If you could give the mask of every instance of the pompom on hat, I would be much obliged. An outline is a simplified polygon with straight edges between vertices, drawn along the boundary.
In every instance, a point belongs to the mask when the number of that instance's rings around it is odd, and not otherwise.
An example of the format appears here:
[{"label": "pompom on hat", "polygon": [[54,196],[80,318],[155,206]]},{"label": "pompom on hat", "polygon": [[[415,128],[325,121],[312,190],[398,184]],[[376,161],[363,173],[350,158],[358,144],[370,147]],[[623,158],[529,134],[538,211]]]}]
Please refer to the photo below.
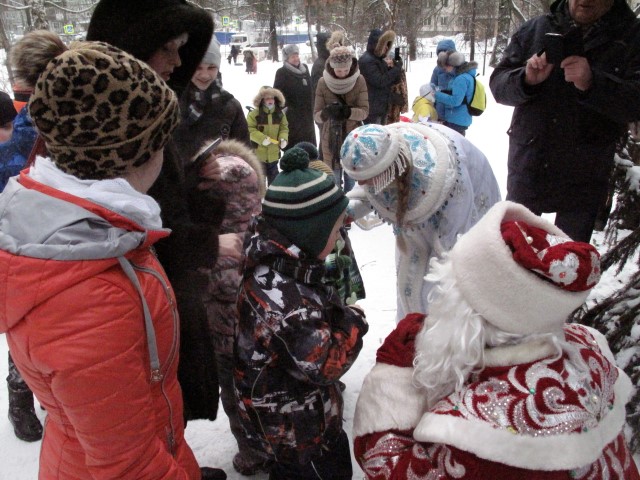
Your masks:
[{"label": "pompom on hat", "polygon": [[561,332],[567,317],[586,300],[590,290],[599,280],[600,272],[599,254],[594,247],[586,243],[573,241],[554,225],[535,215],[522,205],[507,201],[496,204],[467,232],[459,238],[449,255],[457,285],[470,306],[490,323],[504,331],[523,335]]},{"label": "pompom on hat", "polygon": [[346,209],[348,201],[344,194],[326,174],[309,168],[309,157],[306,151],[294,146],[285,153],[279,162],[281,171],[268,188],[263,204],[262,214],[266,221],[308,255],[315,258],[324,250],[336,221]]},{"label": "pompom on hat", "polygon": [[[93,42],[74,42],[70,49],[59,54],[49,61],[36,82],[28,108],[36,129],[43,139],[54,163],[63,171],[79,178],[99,180],[120,177],[147,162],[153,154],[164,147],[179,121],[178,101],[174,92],[149,66],[123,51],[105,43]],[[29,55],[29,49],[22,49],[25,55]],[[25,36],[23,40],[29,41],[30,37]]]}]

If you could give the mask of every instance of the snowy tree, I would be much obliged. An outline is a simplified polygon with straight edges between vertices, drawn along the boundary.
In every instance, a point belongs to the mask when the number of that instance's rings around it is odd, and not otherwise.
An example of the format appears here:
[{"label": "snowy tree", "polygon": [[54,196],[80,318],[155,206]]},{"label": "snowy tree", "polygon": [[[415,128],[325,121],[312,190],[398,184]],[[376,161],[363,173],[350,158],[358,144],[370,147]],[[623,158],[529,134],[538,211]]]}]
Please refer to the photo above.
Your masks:
[{"label": "snowy tree", "polygon": [[597,329],[606,336],[619,366],[630,376],[636,390],[627,408],[627,422],[631,432],[630,439],[630,447],[634,453],[640,453],[640,267],[640,196],[640,140],[634,127],[618,150],[616,157],[616,165],[613,177],[613,195],[616,205],[609,219],[605,233],[605,243],[611,247],[601,259],[602,272],[610,271],[619,274],[627,266],[635,263],[635,271],[615,293],[607,298],[596,299],[592,306],[579,309],[574,315],[573,320]]}]

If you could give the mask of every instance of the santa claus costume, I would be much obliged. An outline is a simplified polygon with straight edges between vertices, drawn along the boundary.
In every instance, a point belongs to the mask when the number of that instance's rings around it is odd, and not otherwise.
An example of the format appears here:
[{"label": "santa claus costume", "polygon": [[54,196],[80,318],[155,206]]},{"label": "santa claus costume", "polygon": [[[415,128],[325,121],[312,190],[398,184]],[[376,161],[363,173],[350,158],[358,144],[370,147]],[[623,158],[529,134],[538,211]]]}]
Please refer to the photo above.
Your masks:
[{"label": "santa claus costume", "polygon": [[564,324],[568,315],[582,304],[599,277],[599,256],[591,245],[570,240],[561,230],[516,203],[499,202],[461,238],[442,262],[434,266],[430,279],[434,282],[429,315],[411,314],[401,321],[377,352],[377,363],[365,379],[357,404],[354,421],[355,455],[368,479],[445,479],[558,480],[562,479],[639,480],[640,476],[624,439],[625,406],[632,388],[629,378],[616,365],[606,341],[598,331],[576,324]]}]

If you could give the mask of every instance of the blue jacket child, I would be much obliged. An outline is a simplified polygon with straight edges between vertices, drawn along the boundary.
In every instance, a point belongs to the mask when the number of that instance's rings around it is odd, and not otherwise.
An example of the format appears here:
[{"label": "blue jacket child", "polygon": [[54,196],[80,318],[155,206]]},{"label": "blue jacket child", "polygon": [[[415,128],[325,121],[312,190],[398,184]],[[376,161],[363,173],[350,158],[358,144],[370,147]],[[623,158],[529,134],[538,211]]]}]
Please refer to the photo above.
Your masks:
[{"label": "blue jacket child", "polygon": [[442,65],[445,69],[454,73],[454,78],[450,81],[447,91],[440,91],[435,93],[436,105],[440,104],[445,106],[444,116],[439,118],[444,121],[444,124],[464,135],[465,131],[472,124],[472,117],[469,113],[465,101],[466,97],[467,103],[471,103],[475,85],[475,78],[477,70],[477,62],[466,62],[463,54],[456,52],[444,52],[439,55],[438,63]]},{"label": "blue jacket child", "polygon": [[26,107],[23,107],[15,118],[13,124],[13,132],[11,138],[6,142],[0,144],[0,192],[4,189],[10,177],[17,175],[24,167],[35,141],[37,134],[34,128]]},{"label": "blue jacket child", "polygon": [[[441,89],[447,89],[451,80],[455,77],[454,72],[448,72],[441,65],[436,65],[433,70],[430,82],[434,90]],[[456,47],[453,40],[448,38],[439,41],[436,48],[436,55],[438,55],[442,52],[448,52],[456,51]],[[435,105],[438,116],[438,118],[443,119],[445,112],[445,106],[442,104],[437,104]]]}]

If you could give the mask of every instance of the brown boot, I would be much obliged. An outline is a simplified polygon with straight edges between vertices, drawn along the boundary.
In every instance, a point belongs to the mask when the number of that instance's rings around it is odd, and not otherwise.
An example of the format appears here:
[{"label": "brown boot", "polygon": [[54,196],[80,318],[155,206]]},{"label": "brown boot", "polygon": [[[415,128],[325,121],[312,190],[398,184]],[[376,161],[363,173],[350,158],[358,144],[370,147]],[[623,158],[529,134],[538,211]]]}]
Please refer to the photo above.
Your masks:
[{"label": "brown boot", "polygon": [[33,394],[30,390],[18,391],[9,388],[9,403],[8,418],[13,427],[16,437],[27,442],[34,442],[42,439],[43,432],[43,428],[35,413]]}]

